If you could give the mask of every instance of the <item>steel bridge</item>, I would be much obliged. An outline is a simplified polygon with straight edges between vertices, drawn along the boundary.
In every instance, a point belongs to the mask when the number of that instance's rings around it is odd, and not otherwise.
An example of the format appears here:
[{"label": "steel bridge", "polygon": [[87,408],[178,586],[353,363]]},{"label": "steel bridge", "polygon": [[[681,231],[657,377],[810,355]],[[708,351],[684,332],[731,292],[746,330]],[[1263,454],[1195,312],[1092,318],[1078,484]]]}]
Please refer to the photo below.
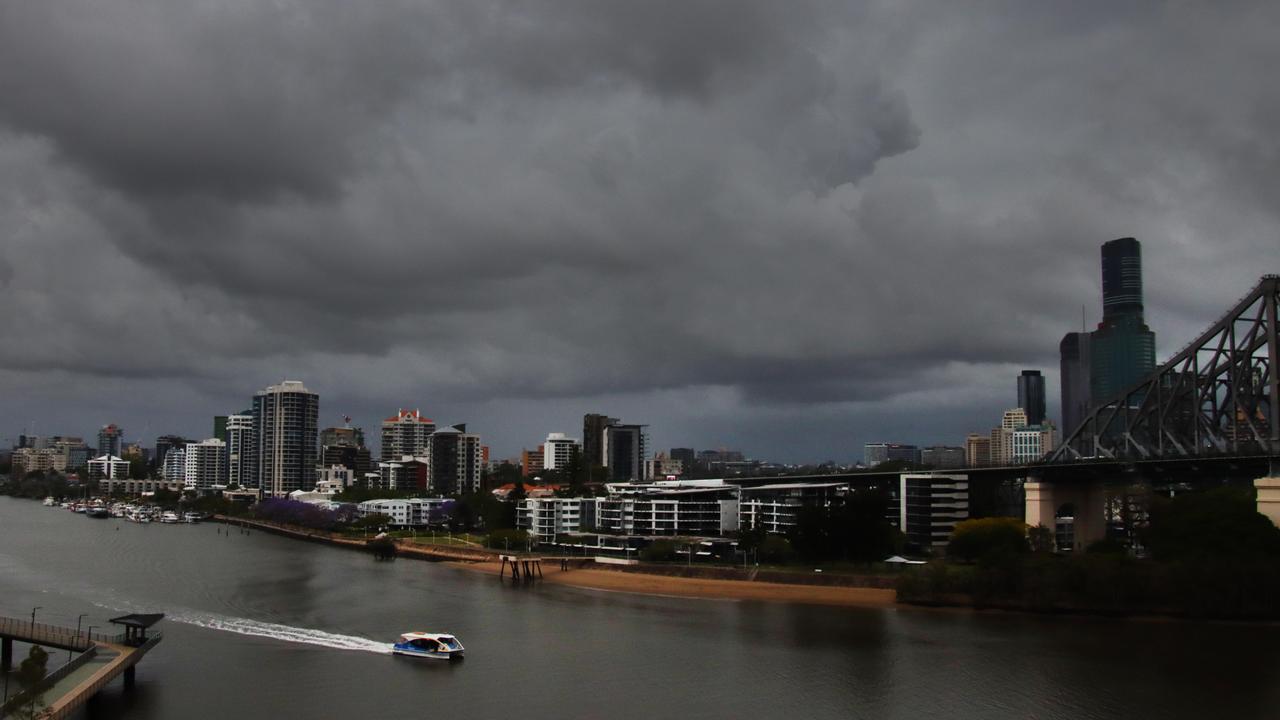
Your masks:
[{"label": "steel bridge", "polygon": [[1049,464],[1098,459],[1149,459],[1205,457],[1229,455],[1280,455],[1280,378],[1277,374],[1280,350],[1277,340],[1277,304],[1280,297],[1280,275],[1267,275],[1224,316],[1145,379],[1109,401],[1097,406],[1048,459]]}]

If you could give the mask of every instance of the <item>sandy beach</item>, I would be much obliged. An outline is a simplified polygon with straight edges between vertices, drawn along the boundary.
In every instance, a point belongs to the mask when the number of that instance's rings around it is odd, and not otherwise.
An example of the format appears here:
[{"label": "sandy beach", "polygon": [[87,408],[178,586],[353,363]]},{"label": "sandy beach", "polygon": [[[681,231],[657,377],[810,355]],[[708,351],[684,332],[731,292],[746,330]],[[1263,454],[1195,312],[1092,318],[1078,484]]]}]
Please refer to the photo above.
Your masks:
[{"label": "sandy beach", "polygon": [[[704,599],[765,601],[835,606],[887,607],[896,605],[896,592],[891,589],[803,585],[677,577],[599,569],[577,569],[561,570],[556,566],[544,567],[544,576],[540,582],[604,591]],[[495,575],[499,573],[500,563],[450,562],[455,566]]]}]

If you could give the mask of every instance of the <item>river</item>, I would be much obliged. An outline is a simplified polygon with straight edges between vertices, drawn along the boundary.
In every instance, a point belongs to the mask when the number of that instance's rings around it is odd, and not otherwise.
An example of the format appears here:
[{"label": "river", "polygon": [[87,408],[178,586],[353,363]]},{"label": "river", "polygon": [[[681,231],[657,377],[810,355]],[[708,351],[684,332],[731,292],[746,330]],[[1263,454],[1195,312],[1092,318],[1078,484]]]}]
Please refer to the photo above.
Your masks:
[{"label": "river", "polygon": [[[174,526],[96,520],[29,501],[0,498],[0,614],[25,618],[38,605],[37,621],[74,626],[80,612],[95,626],[122,612],[165,612],[164,641],[141,662],[133,691],[115,681],[79,716],[83,718],[379,718],[739,718],[754,717],[811,718],[1274,718],[1280,713],[1280,626],[1071,618],[910,609],[856,609],[628,595],[555,586],[516,586],[467,569],[416,561],[377,562],[364,554],[206,523]],[[400,632],[416,629],[454,632],[467,645],[467,659],[459,664],[390,656],[389,645]]]}]

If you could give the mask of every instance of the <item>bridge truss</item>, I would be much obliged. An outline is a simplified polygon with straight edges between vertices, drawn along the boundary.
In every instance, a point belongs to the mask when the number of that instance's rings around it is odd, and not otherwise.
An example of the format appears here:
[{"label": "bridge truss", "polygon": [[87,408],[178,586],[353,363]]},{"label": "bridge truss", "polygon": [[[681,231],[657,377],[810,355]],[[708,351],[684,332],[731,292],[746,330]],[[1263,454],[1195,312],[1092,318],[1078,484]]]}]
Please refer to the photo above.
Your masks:
[{"label": "bridge truss", "polygon": [[1278,374],[1277,310],[1280,299],[1280,275],[1267,275],[1222,318],[1143,381],[1106,403],[1096,407],[1049,458],[1049,463],[1066,463],[1092,459],[1148,459],[1229,455],[1280,455],[1280,378]]}]

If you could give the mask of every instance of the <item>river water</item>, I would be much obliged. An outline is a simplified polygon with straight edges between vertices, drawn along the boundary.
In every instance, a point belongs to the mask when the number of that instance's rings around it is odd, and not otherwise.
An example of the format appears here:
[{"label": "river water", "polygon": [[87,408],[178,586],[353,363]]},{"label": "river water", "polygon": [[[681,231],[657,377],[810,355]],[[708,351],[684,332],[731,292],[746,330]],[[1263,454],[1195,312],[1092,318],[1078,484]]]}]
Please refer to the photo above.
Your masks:
[{"label": "river water", "polygon": [[[92,519],[30,501],[0,498],[0,614],[25,618],[38,605],[37,621],[74,626],[79,612],[100,628],[108,617],[131,611],[165,612],[164,639],[141,663],[133,691],[113,682],[80,716],[86,718],[379,718],[749,718],[1246,718],[1280,718],[1280,627],[1221,623],[1145,622],[907,609],[853,609],[642,596],[551,586],[521,587],[454,566],[414,561],[376,562],[364,554],[208,524],[168,526]],[[390,656],[389,645],[400,632],[416,629],[453,632],[467,645],[467,659],[459,664]]]}]

